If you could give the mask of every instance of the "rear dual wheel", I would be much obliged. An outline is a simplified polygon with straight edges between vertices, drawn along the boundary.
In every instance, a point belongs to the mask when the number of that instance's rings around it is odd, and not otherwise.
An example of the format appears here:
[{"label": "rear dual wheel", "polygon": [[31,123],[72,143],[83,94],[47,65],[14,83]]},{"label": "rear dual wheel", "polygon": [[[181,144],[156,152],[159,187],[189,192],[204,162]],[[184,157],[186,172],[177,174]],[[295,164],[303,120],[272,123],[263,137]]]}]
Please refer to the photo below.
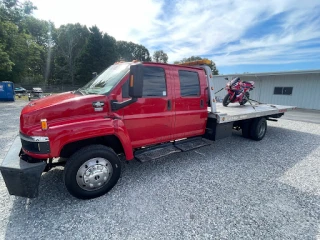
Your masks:
[{"label": "rear dual wheel", "polygon": [[250,137],[254,140],[259,141],[263,139],[266,133],[267,129],[267,122],[265,118],[258,118],[253,120],[250,130]]},{"label": "rear dual wheel", "polygon": [[250,138],[254,140],[259,141],[263,139],[267,131],[267,122],[265,118],[257,118],[250,122],[244,123],[242,127],[242,135],[247,138]]}]

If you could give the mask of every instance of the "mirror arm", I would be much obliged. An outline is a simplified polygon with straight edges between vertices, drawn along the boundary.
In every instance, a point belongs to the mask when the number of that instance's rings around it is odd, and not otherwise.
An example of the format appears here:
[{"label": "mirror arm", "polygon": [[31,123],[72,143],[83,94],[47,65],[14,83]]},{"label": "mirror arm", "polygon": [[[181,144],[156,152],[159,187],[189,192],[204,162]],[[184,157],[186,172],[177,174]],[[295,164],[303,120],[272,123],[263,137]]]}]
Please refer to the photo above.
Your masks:
[{"label": "mirror arm", "polygon": [[138,98],[132,98],[128,100],[123,102],[119,102],[116,100],[111,100],[111,110],[114,111],[118,110],[127,106],[135,102],[137,102]]}]

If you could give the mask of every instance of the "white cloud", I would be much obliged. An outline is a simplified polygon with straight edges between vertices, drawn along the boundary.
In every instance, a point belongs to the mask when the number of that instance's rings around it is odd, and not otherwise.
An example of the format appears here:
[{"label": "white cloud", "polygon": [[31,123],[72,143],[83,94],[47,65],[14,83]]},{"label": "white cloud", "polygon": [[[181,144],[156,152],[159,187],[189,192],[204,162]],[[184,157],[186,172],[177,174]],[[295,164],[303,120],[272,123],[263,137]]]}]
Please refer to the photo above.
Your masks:
[{"label": "white cloud", "polygon": [[[136,1],[125,0],[113,1],[91,0],[93,1],[75,0],[62,1],[32,0],[37,7],[36,16],[43,19],[51,19],[58,26],[62,24],[79,22],[88,26],[96,25],[103,31],[113,36],[118,40],[132,41],[142,44],[148,48],[152,54],[154,50],[161,49],[168,53],[170,62],[194,55],[207,56],[215,61],[218,67],[223,66],[242,64],[257,64],[284,63],[315,60],[320,51],[320,44],[315,41],[320,38],[320,2],[312,0],[281,0],[256,1],[246,0],[203,0],[193,1],[189,0],[165,1],[142,0]],[[259,24],[277,15],[282,13],[277,30],[262,33],[256,28],[253,36],[247,36],[247,31]],[[309,42],[314,44],[313,51],[305,47]]]},{"label": "white cloud", "polygon": [[35,13],[35,16],[42,19],[51,20],[55,23],[57,27],[64,24],[78,22],[89,27],[95,25],[99,26],[99,29],[113,36],[118,40],[138,41],[141,34],[145,34],[152,31],[157,16],[160,12],[161,8],[161,3],[155,3],[150,0],[129,1],[131,0],[113,1],[93,0],[89,1],[85,0],[53,0],[31,0],[38,9]]}]

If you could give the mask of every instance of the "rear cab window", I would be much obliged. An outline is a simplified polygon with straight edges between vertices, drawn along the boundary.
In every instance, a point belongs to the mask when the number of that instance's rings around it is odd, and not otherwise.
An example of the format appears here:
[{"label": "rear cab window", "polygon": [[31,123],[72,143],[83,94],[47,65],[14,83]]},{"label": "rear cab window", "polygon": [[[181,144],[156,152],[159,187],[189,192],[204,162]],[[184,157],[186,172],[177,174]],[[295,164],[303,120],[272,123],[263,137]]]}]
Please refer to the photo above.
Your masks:
[{"label": "rear cab window", "polygon": [[183,70],[179,70],[180,91],[181,96],[184,97],[200,96],[200,84],[198,72],[194,71]]}]

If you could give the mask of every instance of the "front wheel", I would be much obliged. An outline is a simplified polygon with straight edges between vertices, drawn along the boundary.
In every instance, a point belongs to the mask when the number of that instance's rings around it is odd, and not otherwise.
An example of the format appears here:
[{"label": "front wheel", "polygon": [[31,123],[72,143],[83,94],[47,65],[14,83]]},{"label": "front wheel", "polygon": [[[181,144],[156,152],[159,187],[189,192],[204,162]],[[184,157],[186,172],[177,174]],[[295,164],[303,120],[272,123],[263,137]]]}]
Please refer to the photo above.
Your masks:
[{"label": "front wheel", "polygon": [[111,148],[101,145],[91,145],[81,149],[72,155],[66,162],[64,173],[64,179],[65,185],[70,194],[79,199],[89,199],[98,197],[110,191],[115,185],[120,177],[121,170],[121,166],[119,158]]},{"label": "front wheel", "polygon": [[231,101],[230,98],[230,94],[229,93],[224,97],[223,102],[223,106],[227,107]]}]

